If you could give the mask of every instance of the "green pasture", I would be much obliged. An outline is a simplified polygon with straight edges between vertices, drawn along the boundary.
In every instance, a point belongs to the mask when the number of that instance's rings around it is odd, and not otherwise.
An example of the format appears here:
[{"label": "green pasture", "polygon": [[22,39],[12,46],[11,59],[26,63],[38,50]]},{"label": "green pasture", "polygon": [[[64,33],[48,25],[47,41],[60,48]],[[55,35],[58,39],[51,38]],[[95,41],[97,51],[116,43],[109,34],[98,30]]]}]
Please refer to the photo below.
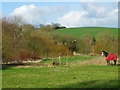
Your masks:
[{"label": "green pasture", "polygon": [[79,60],[82,61],[93,59],[95,57],[59,57],[61,58],[51,59],[46,59],[41,62],[43,64],[48,63],[52,63],[54,61],[64,63],[72,62],[79,61]]},{"label": "green pasture", "polygon": [[[52,67],[37,65],[39,66],[34,66],[12,67],[7,68],[3,70],[2,71],[2,88],[116,88],[120,87],[118,84],[118,67],[120,66],[115,66],[99,65],[88,64],[90,65],[85,64],[83,65],[79,64],[80,61],[89,61],[96,58],[92,57],[74,57],[72,58],[68,58],[67,60],[69,60],[68,64],[70,65],[66,66],[56,66]],[[61,60],[66,61],[66,60],[66,58],[62,58]],[[46,60],[44,63],[47,62],[45,63],[51,62]],[[74,65],[73,67],[70,63],[73,63]]]},{"label": "green pasture", "polygon": [[73,36],[77,38],[79,38],[85,35],[97,36],[99,34],[105,31],[110,31],[112,34],[117,36],[118,34],[118,28],[112,28],[98,27],[80,27],[78,28],[71,28],[59,29],[52,32],[52,33],[60,35],[68,35]]}]

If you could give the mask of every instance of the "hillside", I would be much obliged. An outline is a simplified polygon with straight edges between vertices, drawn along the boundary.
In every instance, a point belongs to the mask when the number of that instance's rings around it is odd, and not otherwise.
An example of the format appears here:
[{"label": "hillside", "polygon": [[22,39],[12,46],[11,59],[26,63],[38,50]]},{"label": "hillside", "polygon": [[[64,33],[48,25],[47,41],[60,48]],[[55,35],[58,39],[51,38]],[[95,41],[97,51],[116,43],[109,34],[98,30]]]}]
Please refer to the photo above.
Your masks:
[{"label": "hillside", "polygon": [[80,27],[78,28],[70,28],[58,29],[51,33],[53,33],[63,35],[68,35],[79,38],[86,34],[93,36],[95,36],[105,31],[110,31],[112,34],[117,36],[118,34],[118,28],[112,28],[98,27]]}]

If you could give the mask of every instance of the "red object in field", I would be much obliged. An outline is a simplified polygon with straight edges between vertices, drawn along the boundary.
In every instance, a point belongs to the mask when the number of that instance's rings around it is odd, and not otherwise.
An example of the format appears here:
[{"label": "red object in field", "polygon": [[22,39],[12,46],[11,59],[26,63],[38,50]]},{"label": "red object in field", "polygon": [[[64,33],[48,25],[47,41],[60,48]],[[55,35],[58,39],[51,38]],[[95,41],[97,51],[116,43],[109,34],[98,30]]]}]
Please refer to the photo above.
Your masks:
[{"label": "red object in field", "polygon": [[107,55],[106,60],[117,60],[117,55],[113,54],[108,54],[108,57]]}]

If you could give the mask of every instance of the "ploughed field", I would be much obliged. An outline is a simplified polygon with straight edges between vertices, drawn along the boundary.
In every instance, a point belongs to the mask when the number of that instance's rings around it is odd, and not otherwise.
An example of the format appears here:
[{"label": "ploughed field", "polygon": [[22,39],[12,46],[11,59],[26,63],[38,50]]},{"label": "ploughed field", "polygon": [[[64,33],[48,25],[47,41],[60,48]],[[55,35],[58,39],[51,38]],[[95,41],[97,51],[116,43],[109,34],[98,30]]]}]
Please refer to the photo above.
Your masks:
[{"label": "ploughed field", "polygon": [[[119,73],[118,65],[114,66],[114,65],[108,66],[107,67],[106,62],[104,57],[99,57],[99,56],[97,57],[68,57],[53,59],[48,60],[50,59],[43,60],[39,62],[28,62],[30,63],[22,66],[23,65],[21,65],[10,67],[3,68],[2,73],[2,88],[117,88],[119,87],[118,82],[118,71]],[[60,62],[60,64],[58,65],[53,65],[53,62]]]}]

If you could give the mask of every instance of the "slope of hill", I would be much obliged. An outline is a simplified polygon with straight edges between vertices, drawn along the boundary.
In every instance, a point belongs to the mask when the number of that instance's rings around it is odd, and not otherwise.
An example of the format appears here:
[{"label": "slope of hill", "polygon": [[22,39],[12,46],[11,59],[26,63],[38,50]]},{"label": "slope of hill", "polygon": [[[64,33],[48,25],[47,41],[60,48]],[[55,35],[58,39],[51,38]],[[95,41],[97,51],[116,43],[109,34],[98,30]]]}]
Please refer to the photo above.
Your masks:
[{"label": "slope of hill", "polygon": [[118,36],[118,28],[112,28],[98,27],[81,27],[77,28],[68,28],[62,29],[58,29],[54,31],[53,32],[53,33],[61,35],[68,35],[79,38],[86,34],[88,35],[95,36],[105,31],[109,31],[114,35]]}]

